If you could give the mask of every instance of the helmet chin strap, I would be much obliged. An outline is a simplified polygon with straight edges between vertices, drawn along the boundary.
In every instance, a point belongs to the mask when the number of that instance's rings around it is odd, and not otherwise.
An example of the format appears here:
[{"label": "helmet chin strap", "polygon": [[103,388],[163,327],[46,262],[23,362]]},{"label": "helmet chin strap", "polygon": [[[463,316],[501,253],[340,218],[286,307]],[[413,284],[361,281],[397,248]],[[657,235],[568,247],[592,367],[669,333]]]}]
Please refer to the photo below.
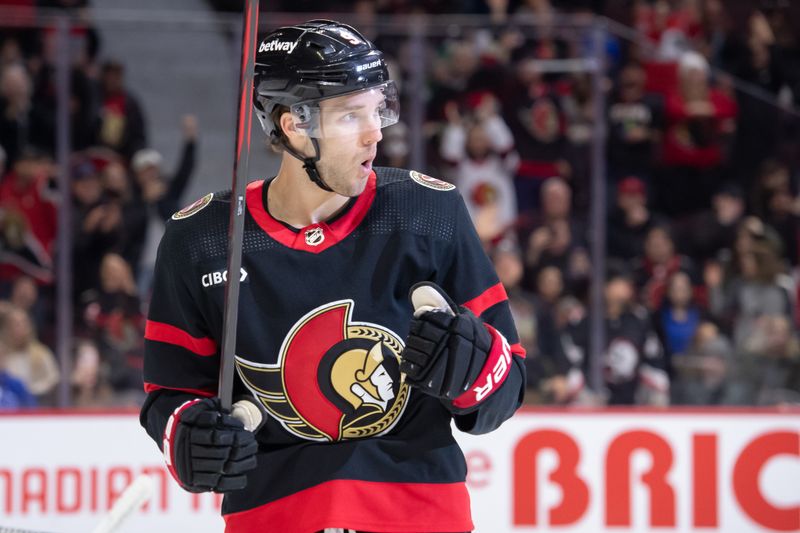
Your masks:
[{"label": "helmet chin strap", "polygon": [[312,182],[322,189],[329,192],[334,192],[324,181],[321,177],[316,167],[316,163],[320,158],[320,150],[318,140],[312,137],[311,140],[316,155],[313,157],[305,157],[296,150],[287,142],[286,142],[281,138],[280,143],[288,153],[303,163],[303,167]]}]

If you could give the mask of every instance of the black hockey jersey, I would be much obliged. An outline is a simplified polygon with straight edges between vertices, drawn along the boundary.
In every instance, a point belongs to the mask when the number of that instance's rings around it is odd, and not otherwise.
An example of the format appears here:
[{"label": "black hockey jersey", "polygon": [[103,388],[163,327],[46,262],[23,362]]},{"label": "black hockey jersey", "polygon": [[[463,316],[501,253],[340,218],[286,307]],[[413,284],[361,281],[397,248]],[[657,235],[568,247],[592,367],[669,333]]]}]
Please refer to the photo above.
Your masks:
[{"label": "black hockey jersey", "polygon": [[[523,348],[519,345],[505,294],[473,228],[461,197],[452,185],[412,171],[376,167],[363,194],[351,200],[336,218],[297,230],[271,217],[265,207],[268,181],[252,182],[247,189],[236,354],[236,393],[253,395],[270,415],[258,434],[258,467],[249,473],[247,489],[225,495],[223,507],[228,532],[313,532],[329,527],[402,532],[472,530],[464,458],[451,433],[451,418],[461,430],[478,434],[493,430],[516,411],[524,390]],[[142,410],[142,423],[160,446],[169,413],[189,398],[216,395],[222,325],[230,193],[212,193],[172,216],[160,245],[147,327],[144,376],[149,397]],[[398,364],[413,313],[407,295],[412,284],[431,280],[505,336],[514,355],[504,381],[474,408],[451,411],[438,400],[402,383]]]}]

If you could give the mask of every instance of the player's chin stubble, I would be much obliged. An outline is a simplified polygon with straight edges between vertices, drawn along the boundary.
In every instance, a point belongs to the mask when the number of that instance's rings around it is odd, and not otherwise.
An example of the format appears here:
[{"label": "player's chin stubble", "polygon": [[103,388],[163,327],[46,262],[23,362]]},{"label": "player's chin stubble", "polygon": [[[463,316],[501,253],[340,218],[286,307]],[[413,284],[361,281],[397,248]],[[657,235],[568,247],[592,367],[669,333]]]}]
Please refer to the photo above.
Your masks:
[{"label": "player's chin stubble", "polygon": [[358,169],[350,169],[334,168],[332,165],[326,164],[320,161],[317,166],[322,178],[329,187],[335,192],[340,195],[348,197],[355,197],[360,195],[365,189],[368,180],[358,177]]}]

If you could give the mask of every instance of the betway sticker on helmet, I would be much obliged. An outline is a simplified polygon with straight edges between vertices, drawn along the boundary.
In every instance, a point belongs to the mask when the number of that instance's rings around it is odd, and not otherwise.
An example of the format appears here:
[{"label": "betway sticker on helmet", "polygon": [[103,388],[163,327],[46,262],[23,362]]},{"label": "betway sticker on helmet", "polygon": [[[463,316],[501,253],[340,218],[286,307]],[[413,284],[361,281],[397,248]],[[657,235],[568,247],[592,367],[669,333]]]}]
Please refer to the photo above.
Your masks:
[{"label": "betway sticker on helmet", "polygon": [[412,170],[409,172],[411,179],[420,184],[431,189],[442,191],[449,191],[455,189],[455,185]]},{"label": "betway sticker on helmet", "polygon": [[173,214],[171,218],[174,220],[179,220],[187,218],[195,214],[210,204],[211,200],[213,199],[214,193],[210,193]]},{"label": "betway sticker on helmet", "polygon": [[297,45],[297,42],[284,41],[280,41],[276,39],[271,40],[273,41],[265,41],[260,44],[258,51],[258,53],[276,51],[284,51],[291,54]]}]

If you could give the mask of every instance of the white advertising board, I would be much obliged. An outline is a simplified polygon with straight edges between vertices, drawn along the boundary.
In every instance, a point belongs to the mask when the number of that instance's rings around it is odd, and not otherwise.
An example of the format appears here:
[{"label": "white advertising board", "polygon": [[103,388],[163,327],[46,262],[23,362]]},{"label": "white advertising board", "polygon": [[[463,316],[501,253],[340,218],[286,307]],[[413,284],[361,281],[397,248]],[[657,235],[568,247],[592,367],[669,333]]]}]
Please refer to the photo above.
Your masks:
[{"label": "white advertising board", "polygon": [[0,527],[15,527],[50,533],[89,533],[96,527],[127,485],[141,473],[151,474],[155,482],[155,490],[149,504],[123,524],[119,533],[191,531],[199,533],[224,531],[224,523],[219,514],[218,500],[214,494],[195,495],[184,492],[171,477],[165,467],[162,455],[141,427],[135,413],[99,413],[95,414],[43,415],[0,415]]},{"label": "white advertising board", "polygon": [[658,411],[605,410],[583,412],[533,411],[524,410],[485,439],[467,435],[458,438],[469,462],[469,483],[477,532],[487,532],[667,532],[719,531],[729,533],[772,531],[800,531],[800,411],[782,413],[753,410],[693,411],[682,410]]},{"label": "white advertising board", "polygon": [[[457,435],[467,458],[476,532],[485,533],[550,532],[674,532],[715,531],[737,533],[772,531],[800,531],[800,410],[643,411],[625,410],[565,411],[523,409],[498,430],[486,436]],[[119,533],[183,531],[218,533],[225,529],[219,514],[219,498],[212,494],[193,495],[183,492],[168,475],[158,450],[139,425],[135,413],[36,413],[0,415],[0,526],[52,533],[88,533],[96,526],[127,484],[142,472],[153,476],[156,488],[150,502],[124,524]]]}]

